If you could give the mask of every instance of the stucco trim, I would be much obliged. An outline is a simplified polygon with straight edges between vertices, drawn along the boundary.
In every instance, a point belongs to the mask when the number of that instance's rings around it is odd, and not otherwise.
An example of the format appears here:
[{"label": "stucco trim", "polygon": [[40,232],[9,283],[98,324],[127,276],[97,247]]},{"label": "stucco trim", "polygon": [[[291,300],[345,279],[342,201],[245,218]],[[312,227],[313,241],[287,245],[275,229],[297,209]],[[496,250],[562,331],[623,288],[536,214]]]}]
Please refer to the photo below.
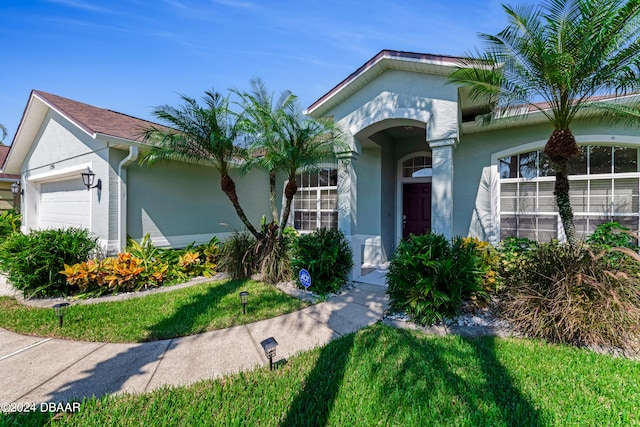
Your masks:
[{"label": "stucco trim", "polygon": [[[640,136],[620,135],[600,135],[581,135],[575,136],[576,142],[580,145],[585,145],[594,144],[606,146],[606,145],[619,146],[640,146]],[[491,165],[498,165],[498,159],[503,157],[527,152],[544,148],[548,140],[546,139],[520,145],[496,152],[491,155]]]},{"label": "stucco trim", "polygon": [[92,164],[91,162],[86,162],[76,165],[60,169],[52,169],[51,171],[39,174],[28,176],[26,181],[35,182],[61,180],[80,176],[81,172],[87,169],[87,167],[91,168]]},{"label": "stucco trim", "polygon": [[185,247],[192,243],[201,244],[208,243],[215,235],[222,242],[234,234],[230,232],[223,232],[221,233],[210,233],[186,235],[160,236],[152,236],[151,239],[153,244],[158,247],[171,247],[176,248]]}]

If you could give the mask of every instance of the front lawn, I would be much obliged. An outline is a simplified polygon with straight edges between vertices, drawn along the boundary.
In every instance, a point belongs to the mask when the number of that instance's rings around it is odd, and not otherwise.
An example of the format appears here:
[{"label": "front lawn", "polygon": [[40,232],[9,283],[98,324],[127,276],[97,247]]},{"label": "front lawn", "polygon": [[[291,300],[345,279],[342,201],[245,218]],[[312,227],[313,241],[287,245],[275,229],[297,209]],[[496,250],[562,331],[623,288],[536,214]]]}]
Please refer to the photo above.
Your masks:
[{"label": "front lawn", "polygon": [[[262,368],[217,380],[203,381],[188,387],[167,388],[140,395],[126,395],[87,400],[76,414],[58,414],[59,425],[117,425],[121,426],[162,425],[296,426],[303,425],[356,426],[625,426],[640,425],[640,362],[596,354],[586,350],[523,339],[432,337],[411,331],[399,330],[378,324],[334,341],[327,345],[280,362],[274,371]],[[42,425],[51,419],[53,414],[4,415],[8,425]]]},{"label": "front lawn", "polygon": [[[12,298],[0,297],[0,327],[22,334],[105,342],[142,342],[183,336],[245,324],[296,311],[309,305],[283,293],[272,286],[252,280],[227,280],[200,284],[166,293],[155,294],[128,300],[87,305],[74,305],[68,309],[61,329],[51,308],[37,308],[24,306]],[[240,291],[250,292],[246,315],[243,314],[239,296]]]}]

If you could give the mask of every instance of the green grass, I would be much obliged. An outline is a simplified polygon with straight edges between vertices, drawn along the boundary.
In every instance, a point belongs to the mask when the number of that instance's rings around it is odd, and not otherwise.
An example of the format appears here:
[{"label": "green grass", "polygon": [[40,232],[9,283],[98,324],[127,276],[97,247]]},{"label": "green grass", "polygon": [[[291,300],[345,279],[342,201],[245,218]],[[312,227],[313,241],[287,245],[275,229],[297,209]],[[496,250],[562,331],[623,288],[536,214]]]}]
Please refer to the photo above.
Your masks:
[{"label": "green grass", "polygon": [[[217,380],[203,381],[188,387],[167,388],[140,395],[125,395],[89,400],[83,403],[79,412],[74,414],[59,414],[54,425],[103,425],[136,426],[142,425],[287,426],[321,425],[342,426],[640,426],[640,363],[597,354],[584,350],[523,339],[432,337],[410,331],[398,330],[378,324],[334,341],[328,345],[291,358],[272,372],[263,368]],[[36,414],[5,415],[5,425],[44,425],[54,414]]]},{"label": "green grass", "polygon": [[[104,342],[139,342],[163,339],[194,334],[248,323],[296,311],[308,305],[283,293],[272,286],[256,281],[227,280],[200,284],[166,293],[155,294],[123,301],[102,303],[90,305],[75,305],[69,308],[64,318],[64,326],[60,328],[52,309],[27,307],[10,298],[0,298],[0,327],[24,334],[48,337],[55,337]],[[250,292],[247,314],[243,315],[239,295],[242,290]]]}]

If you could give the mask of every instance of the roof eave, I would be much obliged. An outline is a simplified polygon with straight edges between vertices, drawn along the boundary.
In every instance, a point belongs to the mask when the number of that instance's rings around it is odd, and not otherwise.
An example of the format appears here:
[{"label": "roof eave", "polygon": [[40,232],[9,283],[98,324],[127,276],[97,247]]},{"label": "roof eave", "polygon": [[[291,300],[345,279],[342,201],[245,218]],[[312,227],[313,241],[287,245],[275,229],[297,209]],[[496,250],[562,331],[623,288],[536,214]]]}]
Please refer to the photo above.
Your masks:
[{"label": "roof eave", "polygon": [[[95,140],[96,134],[82,125],[37,93],[37,91],[32,91],[28,102],[11,145],[3,170],[5,173],[20,174],[20,168],[30,148],[29,141],[33,141],[37,133],[40,129],[43,121],[49,109],[53,110],[72,123],[89,136]],[[21,142],[26,140],[28,142]]]},{"label": "roof eave", "polygon": [[[321,117],[343,100],[354,93],[376,76],[389,69],[399,69],[412,68],[407,71],[415,71],[427,74],[448,75],[457,67],[461,58],[456,57],[387,50],[382,50],[372,58],[307,108],[305,113],[315,117]],[[411,64],[411,67],[402,67],[402,64]]]}]

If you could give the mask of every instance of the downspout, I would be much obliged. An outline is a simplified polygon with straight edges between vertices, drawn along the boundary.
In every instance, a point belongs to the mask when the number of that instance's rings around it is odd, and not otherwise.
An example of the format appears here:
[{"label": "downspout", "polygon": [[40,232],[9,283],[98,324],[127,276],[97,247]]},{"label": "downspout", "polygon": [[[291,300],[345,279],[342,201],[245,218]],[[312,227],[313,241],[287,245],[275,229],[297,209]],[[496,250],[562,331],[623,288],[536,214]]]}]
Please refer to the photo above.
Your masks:
[{"label": "downspout", "polygon": [[122,250],[126,246],[127,234],[127,167],[137,160],[139,153],[137,146],[130,146],[128,156],[123,159],[119,164],[118,169],[118,198],[119,202],[118,221],[118,250]]}]

